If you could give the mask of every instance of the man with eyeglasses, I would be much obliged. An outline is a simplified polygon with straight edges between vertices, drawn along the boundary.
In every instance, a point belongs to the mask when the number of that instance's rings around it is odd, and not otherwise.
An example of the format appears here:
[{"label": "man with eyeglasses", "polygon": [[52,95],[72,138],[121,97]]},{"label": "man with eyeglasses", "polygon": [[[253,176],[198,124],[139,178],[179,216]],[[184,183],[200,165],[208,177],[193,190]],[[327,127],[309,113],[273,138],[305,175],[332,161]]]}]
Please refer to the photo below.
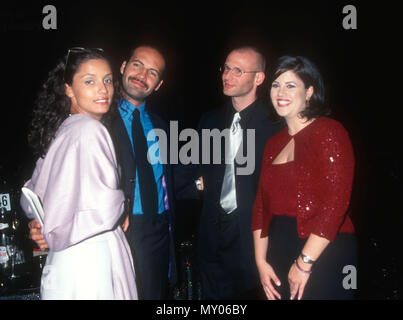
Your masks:
[{"label": "man with eyeglasses", "polygon": [[257,89],[265,80],[265,60],[263,56],[255,47],[241,47],[231,51],[227,57],[225,63],[221,69],[224,95],[232,98],[225,106],[207,113],[202,118],[199,124],[199,129],[213,129],[217,128],[221,131],[230,128],[230,151],[226,151],[222,147],[221,160],[230,153],[234,156],[242,146],[243,155],[247,154],[248,147],[247,130],[253,129],[255,133],[254,148],[254,154],[248,154],[246,158],[254,157],[255,163],[255,170],[250,174],[244,175],[236,174],[239,167],[235,159],[219,164],[213,164],[213,146],[211,146],[209,164],[203,164],[199,167],[204,189],[203,206],[199,227],[199,238],[198,249],[203,299],[260,299],[261,295],[259,278],[254,258],[253,240],[251,229],[251,216],[258,183],[262,157],[265,144],[268,138],[280,129],[269,121],[269,107],[263,102],[257,98]]}]

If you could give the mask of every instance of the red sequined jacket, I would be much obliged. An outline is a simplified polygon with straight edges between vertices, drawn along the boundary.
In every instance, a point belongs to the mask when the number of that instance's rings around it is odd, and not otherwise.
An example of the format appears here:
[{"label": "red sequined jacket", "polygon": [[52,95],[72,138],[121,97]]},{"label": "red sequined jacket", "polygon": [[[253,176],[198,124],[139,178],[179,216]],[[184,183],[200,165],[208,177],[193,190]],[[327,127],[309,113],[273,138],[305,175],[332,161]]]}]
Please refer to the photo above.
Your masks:
[{"label": "red sequined jacket", "polygon": [[273,217],[273,213],[268,211],[270,199],[265,194],[262,185],[271,181],[264,181],[265,170],[293,137],[295,145],[294,153],[295,169],[297,187],[296,212],[298,234],[300,238],[306,238],[312,233],[333,242],[340,232],[354,233],[354,227],[347,212],[349,207],[354,171],[354,156],[352,146],[347,132],[339,122],[326,117],[320,117],[293,136],[289,136],[287,127],[268,140],[265,147],[259,185],[253,210],[252,225],[252,231],[262,229],[261,237],[267,236],[270,223]]}]

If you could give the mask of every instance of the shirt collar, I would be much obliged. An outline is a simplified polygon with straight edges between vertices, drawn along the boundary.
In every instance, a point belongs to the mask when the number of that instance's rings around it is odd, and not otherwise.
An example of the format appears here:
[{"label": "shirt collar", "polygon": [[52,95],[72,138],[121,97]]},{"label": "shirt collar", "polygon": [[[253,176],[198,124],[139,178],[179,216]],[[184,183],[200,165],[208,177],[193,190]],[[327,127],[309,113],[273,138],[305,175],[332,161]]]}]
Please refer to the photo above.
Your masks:
[{"label": "shirt collar", "polygon": [[132,103],[127,100],[122,98],[123,99],[120,99],[118,103],[119,109],[121,112],[122,116],[126,117],[130,117],[135,109],[137,108],[140,112],[140,113],[144,112],[146,104],[146,102],[145,102],[138,107],[134,106]]},{"label": "shirt collar", "polygon": [[[253,111],[259,103],[259,99],[256,99],[255,101],[241,111],[239,112],[241,119],[241,124],[244,123],[244,124],[247,123],[247,122],[253,113]],[[231,102],[229,104],[229,113],[227,113],[228,117],[228,121],[229,119],[231,124],[234,114],[237,112],[233,106]]]}]

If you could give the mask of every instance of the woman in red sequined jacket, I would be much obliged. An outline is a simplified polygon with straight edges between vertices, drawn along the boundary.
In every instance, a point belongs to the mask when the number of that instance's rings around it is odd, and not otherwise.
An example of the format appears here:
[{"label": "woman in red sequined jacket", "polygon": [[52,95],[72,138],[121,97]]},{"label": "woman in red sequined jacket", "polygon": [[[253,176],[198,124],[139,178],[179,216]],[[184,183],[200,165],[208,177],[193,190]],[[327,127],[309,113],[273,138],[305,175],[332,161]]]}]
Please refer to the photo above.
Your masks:
[{"label": "woman in red sequined jacket", "polygon": [[357,253],[353,225],[348,213],[354,173],[354,156],[352,146],[347,132],[340,123],[327,117],[329,111],[324,105],[324,91],[322,78],[316,66],[304,57],[295,57],[285,56],[280,59],[275,72],[270,92],[272,103],[278,115],[286,121],[287,127],[268,140],[265,148],[258,190],[253,211],[252,226],[255,248],[255,257],[262,285],[268,299],[352,299],[355,279],[346,280],[345,267],[355,271]]}]

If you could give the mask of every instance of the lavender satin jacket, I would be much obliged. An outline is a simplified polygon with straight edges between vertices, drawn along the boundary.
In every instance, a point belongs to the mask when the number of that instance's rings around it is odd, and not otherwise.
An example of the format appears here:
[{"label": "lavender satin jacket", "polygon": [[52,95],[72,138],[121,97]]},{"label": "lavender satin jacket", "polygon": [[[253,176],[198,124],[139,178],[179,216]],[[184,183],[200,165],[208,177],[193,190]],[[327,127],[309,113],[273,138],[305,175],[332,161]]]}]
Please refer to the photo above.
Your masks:
[{"label": "lavender satin jacket", "polygon": [[[24,185],[38,194],[43,204],[45,215],[42,233],[51,251],[60,251],[102,233],[109,232],[108,241],[113,265],[112,269],[113,277],[116,281],[116,299],[134,299],[138,297],[135,285],[133,262],[129,246],[122,230],[118,223],[124,208],[124,193],[118,189],[119,173],[113,143],[107,130],[100,122],[85,114],[75,114],[66,119],[59,128],[53,141],[45,157],[38,160],[31,179]],[[21,205],[29,218],[34,218],[25,197],[21,197]]]}]

